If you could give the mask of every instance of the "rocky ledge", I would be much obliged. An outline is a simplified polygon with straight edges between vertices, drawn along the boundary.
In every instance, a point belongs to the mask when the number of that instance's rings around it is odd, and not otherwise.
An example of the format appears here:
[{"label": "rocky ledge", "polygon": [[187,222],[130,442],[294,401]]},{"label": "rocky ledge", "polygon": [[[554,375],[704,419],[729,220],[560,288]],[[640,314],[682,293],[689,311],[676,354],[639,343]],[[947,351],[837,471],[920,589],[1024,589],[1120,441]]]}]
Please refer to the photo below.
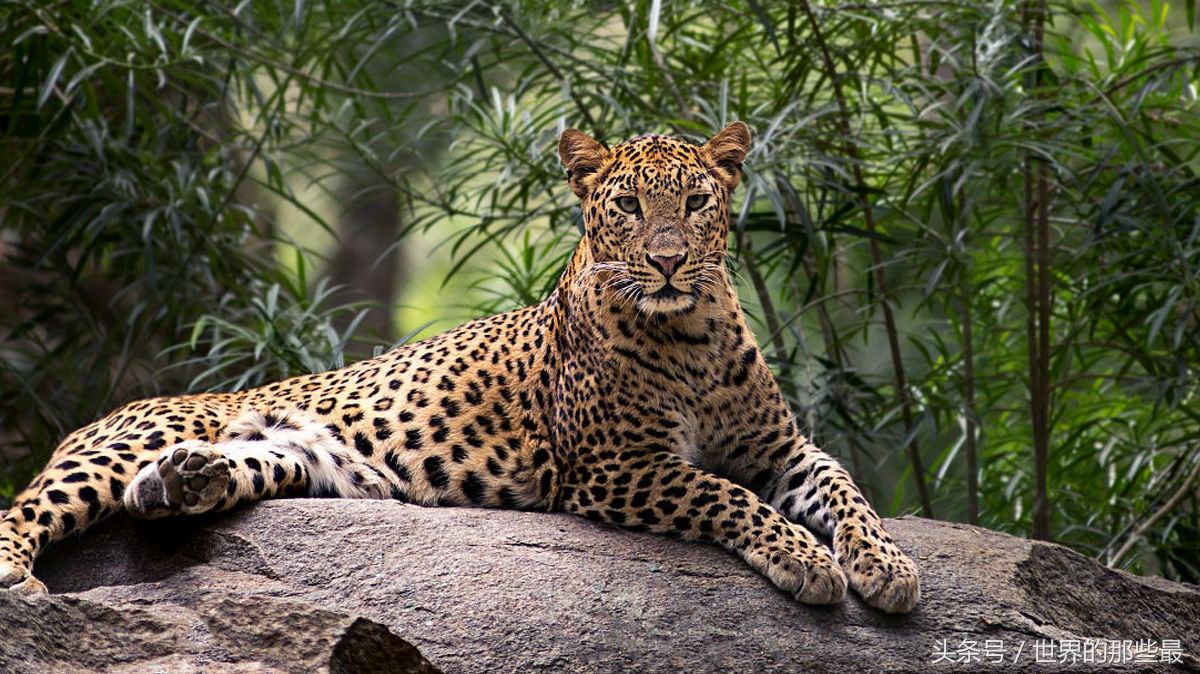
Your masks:
[{"label": "rocky ledge", "polygon": [[28,597],[0,590],[0,671],[15,674],[115,672],[212,673],[228,672],[483,673],[510,672],[800,672],[1077,671],[1200,672],[1200,591],[1193,587],[1111,570],[1065,548],[971,527],[907,517],[886,522],[890,532],[916,561],[922,574],[923,602],[908,616],[889,616],[868,608],[853,595],[837,608],[814,608],[797,604],[724,550],[600,525],[573,516],[472,509],[434,509],[381,501],[288,500],[263,502],[224,517],[138,522],[122,517],[50,550],[35,570],[53,594]]}]

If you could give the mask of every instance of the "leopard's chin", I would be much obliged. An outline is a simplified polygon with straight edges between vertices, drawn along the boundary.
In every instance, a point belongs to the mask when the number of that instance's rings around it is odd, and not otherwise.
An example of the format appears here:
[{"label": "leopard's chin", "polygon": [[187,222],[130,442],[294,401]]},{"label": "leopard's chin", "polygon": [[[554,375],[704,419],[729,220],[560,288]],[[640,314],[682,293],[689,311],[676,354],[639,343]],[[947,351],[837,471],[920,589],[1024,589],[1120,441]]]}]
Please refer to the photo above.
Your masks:
[{"label": "leopard's chin", "polygon": [[697,306],[697,295],[693,292],[684,292],[667,283],[658,291],[644,295],[638,301],[638,309],[646,314],[661,317],[679,316],[691,312]]}]

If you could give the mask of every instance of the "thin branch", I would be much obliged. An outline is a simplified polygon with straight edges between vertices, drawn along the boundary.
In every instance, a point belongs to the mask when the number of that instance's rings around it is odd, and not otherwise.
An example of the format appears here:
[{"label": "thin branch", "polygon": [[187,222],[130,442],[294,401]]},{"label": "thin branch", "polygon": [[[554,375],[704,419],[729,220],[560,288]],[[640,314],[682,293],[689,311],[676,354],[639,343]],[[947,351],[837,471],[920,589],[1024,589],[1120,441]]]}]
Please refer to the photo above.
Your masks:
[{"label": "thin branch", "polygon": [[902,419],[908,440],[907,449],[924,517],[935,518],[931,499],[925,478],[925,471],[914,429],[911,401],[902,360],[897,326],[890,302],[879,243],[873,207],[862,171],[860,157],[847,120],[851,114],[841,86],[841,80],[818,19],[806,0],[799,4],[812,28],[814,40],[840,112],[834,119],[844,143],[843,150],[848,159],[858,192],[866,228],[871,235],[869,243],[876,282],[880,295],[890,354],[901,404]]},{"label": "thin branch", "polygon": [[[552,76],[561,82],[566,80],[565,76],[546,55],[538,44],[523,30],[512,19],[506,11],[500,10],[499,15],[503,20],[516,34],[519,39],[526,44],[534,55],[545,66]],[[571,98],[588,128],[596,135],[603,135],[596,122],[586,105],[578,95],[574,86],[569,86],[568,90]]]},{"label": "thin branch", "polygon": [[1200,478],[1200,461],[1197,462],[1192,471],[1172,496],[1149,518],[1135,529],[1123,545],[1107,559],[1107,566],[1111,567],[1117,564],[1142,537],[1159,521],[1177,506],[1190,492]]},{"label": "thin branch", "polygon": [[[622,51],[621,60],[609,70],[599,67],[597,59],[583,57],[569,50],[547,42],[536,43],[535,54],[551,73],[561,81],[567,77],[550,57],[556,57],[561,62],[576,66],[580,73],[587,71],[600,80],[613,82],[610,97],[615,98],[618,88],[629,102],[633,102],[640,109],[661,118],[661,109],[643,97],[644,91],[628,85],[624,76],[623,66],[626,52]],[[492,23],[476,21],[464,16],[456,16],[455,21],[458,25],[496,35],[520,40],[528,45],[532,39],[512,22],[507,27]],[[595,135],[603,136],[603,119],[596,121],[590,117],[590,111],[571,87],[571,97]],[[421,15],[440,20],[446,20],[445,16],[439,14],[431,8],[426,8]],[[672,123],[671,127],[681,134],[690,131]]]},{"label": "thin branch", "polygon": [[740,237],[739,248],[744,254],[743,259],[747,272],[750,276],[755,293],[761,305],[770,336],[768,339],[783,370],[777,380],[786,395],[793,398],[796,394],[795,388],[789,373],[791,362],[788,355],[775,307],[764,277],[757,267],[753,258],[752,243],[748,237]]},{"label": "thin branch", "polygon": [[[196,32],[231,52],[262,66],[277,69],[313,85],[350,96],[369,99],[394,100],[412,100],[430,96],[440,90],[416,92],[381,92],[362,89],[326,80],[296,68],[284,64],[280,62],[263,59],[260,55],[241,48],[220,38],[216,35],[207,31],[197,30]],[[129,65],[111,61],[112,65],[122,67]]]},{"label": "thin branch", "polygon": [[[1200,54],[1177,58],[1156,64],[1124,78],[1114,83],[1104,90],[1103,96],[1110,96],[1118,90],[1150,74],[1161,71],[1192,63],[1200,62]],[[1098,95],[1089,102],[1085,108],[1101,100],[1102,96]]]}]

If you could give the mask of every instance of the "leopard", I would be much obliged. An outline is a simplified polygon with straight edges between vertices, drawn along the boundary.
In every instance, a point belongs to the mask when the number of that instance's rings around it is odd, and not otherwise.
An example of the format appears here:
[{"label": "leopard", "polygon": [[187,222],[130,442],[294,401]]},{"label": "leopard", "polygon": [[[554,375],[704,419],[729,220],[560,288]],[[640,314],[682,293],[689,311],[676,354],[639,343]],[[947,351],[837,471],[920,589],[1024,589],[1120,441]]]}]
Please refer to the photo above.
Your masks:
[{"label": "leopard", "polygon": [[0,588],[39,594],[47,589],[32,573],[35,558],[48,546],[120,512],[145,519],[226,512],[266,498],[315,497],[392,499],[425,506],[477,506],[573,513],[597,522],[723,546],[796,601],[816,606],[841,603],[848,587],[878,611],[911,613],[921,597],[917,567],[895,542],[846,469],[804,435],[747,321],[734,286],[729,257],[731,196],[743,177],[743,163],[751,148],[750,129],[737,120],[700,144],[669,135],[645,135],[609,147],[575,128],[561,131],[557,148],[569,187],[580,202],[580,239],[551,294],[538,304],[465,323],[446,332],[334,370],[304,375],[246,390],[161,397],[132,402],[67,436],[0,522]]}]

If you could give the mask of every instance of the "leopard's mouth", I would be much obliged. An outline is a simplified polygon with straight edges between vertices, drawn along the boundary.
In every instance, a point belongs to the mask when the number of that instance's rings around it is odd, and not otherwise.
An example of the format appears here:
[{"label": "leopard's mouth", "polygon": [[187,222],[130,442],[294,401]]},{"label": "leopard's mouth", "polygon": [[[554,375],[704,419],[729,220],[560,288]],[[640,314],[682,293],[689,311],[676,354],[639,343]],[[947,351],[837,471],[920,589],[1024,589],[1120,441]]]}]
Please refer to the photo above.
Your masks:
[{"label": "leopard's mouth", "polygon": [[668,283],[658,290],[643,296],[639,301],[639,308],[644,312],[649,314],[670,315],[677,315],[689,312],[696,307],[697,295],[695,291],[685,292]]},{"label": "leopard's mouth", "polygon": [[673,300],[680,297],[690,297],[691,293],[685,292],[668,283],[664,285],[661,289],[649,294],[650,297],[661,300]]}]

